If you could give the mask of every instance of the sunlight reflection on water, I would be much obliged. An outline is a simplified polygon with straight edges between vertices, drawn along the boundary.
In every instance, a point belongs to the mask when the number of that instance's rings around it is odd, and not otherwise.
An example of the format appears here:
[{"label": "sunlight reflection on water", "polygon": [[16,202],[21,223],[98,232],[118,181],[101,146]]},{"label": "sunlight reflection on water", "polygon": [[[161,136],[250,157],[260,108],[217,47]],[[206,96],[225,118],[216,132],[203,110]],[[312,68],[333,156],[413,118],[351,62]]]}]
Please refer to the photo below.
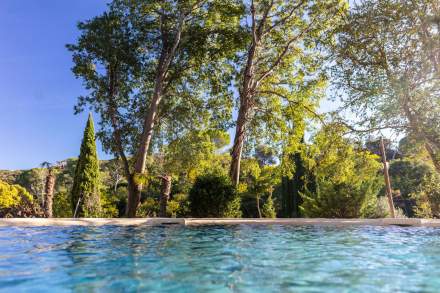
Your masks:
[{"label": "sunlight reflection on water", "polygon": [[440,292],[440,229],[427,228],[377,227],[356,227],[336,228],[312,226],[295,227],[278,225],[268,226],[227,226],[185,227],[181,226],[131,227],[106,226],[102,227],[20,227],[0,228],[0,290],[11,292],[24,291],[108,291],[227,292],[312,292]]}]

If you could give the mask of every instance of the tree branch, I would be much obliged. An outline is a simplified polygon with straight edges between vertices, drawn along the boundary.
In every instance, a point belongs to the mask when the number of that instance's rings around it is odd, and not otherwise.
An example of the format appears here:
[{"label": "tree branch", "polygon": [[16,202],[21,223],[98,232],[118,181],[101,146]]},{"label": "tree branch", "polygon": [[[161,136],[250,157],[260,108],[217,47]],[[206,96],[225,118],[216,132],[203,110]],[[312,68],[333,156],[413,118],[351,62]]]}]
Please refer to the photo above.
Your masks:
[{"label": "tree branch", "polygon": [[300,102],[291,100],[286,96],[282,94],[275,91],[267,90],[263,90],[265,91],[259,91],[259,93],[276,95],[282,98],[288,102],[290,104],[294,104],[302,106],[305,109],[318,119],[325,127],[326,123],[320,114],[314,111],[313,109],[306,105]]}]

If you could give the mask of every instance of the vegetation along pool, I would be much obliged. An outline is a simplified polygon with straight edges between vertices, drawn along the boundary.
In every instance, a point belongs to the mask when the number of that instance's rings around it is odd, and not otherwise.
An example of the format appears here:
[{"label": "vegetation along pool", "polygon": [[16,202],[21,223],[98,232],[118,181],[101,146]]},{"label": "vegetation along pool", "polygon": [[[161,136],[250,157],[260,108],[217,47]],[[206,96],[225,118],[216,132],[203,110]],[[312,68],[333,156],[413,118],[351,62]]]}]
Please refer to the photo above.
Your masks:
[{"label": "vegetation along pool", "polygon": [[185,227],[178,226],[139,226],[125,227],[113,226],[91,227],[0,227],[0,290],[9,292],[98,291],[104,292],[137,291],[185,292],[386,292],[438,292],[440,288],[440,230],[436,228],[406,227],[338,227],[262,225],[211,226]]}]

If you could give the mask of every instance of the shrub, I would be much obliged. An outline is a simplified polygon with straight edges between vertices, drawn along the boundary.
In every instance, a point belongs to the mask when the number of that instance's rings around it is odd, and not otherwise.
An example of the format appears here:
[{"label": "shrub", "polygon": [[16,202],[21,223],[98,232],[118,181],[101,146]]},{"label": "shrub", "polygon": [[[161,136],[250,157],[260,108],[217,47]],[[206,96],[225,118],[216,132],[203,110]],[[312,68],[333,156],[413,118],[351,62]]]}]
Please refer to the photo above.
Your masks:
[{"label": "shrub", "polygon": [[153,198],[149,197],[140,205],[138,209],[137,214],[140,217],[156,217],[156,216],[159,212],[159,202]]},{"label": "shrub", "polygon": [[337,129],[331,128],[326,128],[315,137],[315,143],[311,148],[311,156],[310,163],[312,167],[309,171],[314,182],[315,190],[306,190],[303,194],[303,202],[301,206],[301,213],[308,217],[348,218],[371,217],[374,213],[377,203],[377,196],[383,185],[383,179],[380,173],[381,165],[378,160],[378,157],[366,151],[359,150],[356,146],[347,139],[343,137],[342,132]]},{"label": "shrub", "polygon": [[176,217],[186,217],[189,213],[189,205],[188,194],[179,193],[172,196],[172,200],[169,201],[167,205],[167,216],[175,218]]},{"label": "shrub", "polygon": [[391,179],[392,184],[392,188],[399,191],[403,198],[409,198],[410,194],[419,192],[422,186],[422,185],[426,184],[426,180],[424,183],[424,178],[430,176],[435,173],[434,169],[426,163],[419,161],[411,159],[402,159],[400,160],[394,160],[390,162],[390,167],[389,172]]},{"label": "shrub", "polygon": [[100,202],[101,206],[100,217],[105,218],[111,218],[118,217],[119,213],[118,207],[119,197],[118,199],[118,194],[116,193],[112,190],[108,190],[106,191],[102,191],[100,195]]},{"label": "shrub", "polygon": [[28,192],[22,187],[18,185],[11,185],[7,183],[0,180],[0,217],[31,217],[42,216],[41,210],[38,205],[34,203],[32,195]]},{"label": "shrub", "polygon": [[386,218],[390,216],[389,210],[388,199],[386,196],[379,196],[377,199],[376,206],[374,211],[370,216],[370,218]]},{"label": "shrub", "polygon": [[166,211],[167,217],[176,218],[177,216],[177,212],[179,208],[179,202],[174,200],[169,200],[167,204]]},{"label": "shrub", "polygon": [[235,189],[230,180],[226,175],[220,174],[206,174],[196,178],[195,182],[189,193],[190,208],[190,212],[193,217],[221,217],[236,218],[241,217],[240,204],[240,199]]},{"label": "shrub", "polygon": [[344,218],[374,217],[374,212],[376,208],[377,194],[380,188],[375,187],[374,182],[363,182],[359,184],[354,182],[344,182],[335,184],[331,182],[323,181],[318,181],[319,191],[313,194],[309,192],[303,193],[304,201],[301,207],[305,216],[310,217]]},{"label": "shrub", "polygon": [[415,199],[416,201],[415,213],[417,217],[426,218],[440,218],[440,179],[438,175],[432,174],[433,175],[423,177],[422,182],[418,187],[416,191],[411,194],[411,197]]},{"label": "shrub", "polygon": [[73,216],[71,204],[70,196],[71,195],[66,192],[62,191],[64,192],[60,192],[56,193],[53,199],[53,216],[59,218],[66,218],[71,217]]},{"label": "shrub", "polygon": [[266,201],[262,207],[262,217],[267,218],[274,218],[276,217],[276,213],[274,205],[272,198],[272,196],[269,196]]}]

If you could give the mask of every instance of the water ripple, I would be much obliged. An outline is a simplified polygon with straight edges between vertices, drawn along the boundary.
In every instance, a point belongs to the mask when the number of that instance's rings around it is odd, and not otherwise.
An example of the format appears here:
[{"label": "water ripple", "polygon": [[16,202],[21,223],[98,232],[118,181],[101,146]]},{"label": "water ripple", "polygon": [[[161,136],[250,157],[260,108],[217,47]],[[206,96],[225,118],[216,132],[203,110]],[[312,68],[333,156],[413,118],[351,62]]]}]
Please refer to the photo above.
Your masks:
[{"label": "water ripple", "polygon": [[440,292],[440,230],[432,228],[400,227],[354,227],[338,228],[310,226],[295,227],[278,225],[266,226],[239,225],[234,226],[186,227],[119,227],[115,226],[95,227],[42,227],[24,228],[18,227],[0,228],[0,290],[10,292],[30,291],[37,292],[59,291],[76,292],[122,292],[143,291],[178,292],[410,292]]}]

